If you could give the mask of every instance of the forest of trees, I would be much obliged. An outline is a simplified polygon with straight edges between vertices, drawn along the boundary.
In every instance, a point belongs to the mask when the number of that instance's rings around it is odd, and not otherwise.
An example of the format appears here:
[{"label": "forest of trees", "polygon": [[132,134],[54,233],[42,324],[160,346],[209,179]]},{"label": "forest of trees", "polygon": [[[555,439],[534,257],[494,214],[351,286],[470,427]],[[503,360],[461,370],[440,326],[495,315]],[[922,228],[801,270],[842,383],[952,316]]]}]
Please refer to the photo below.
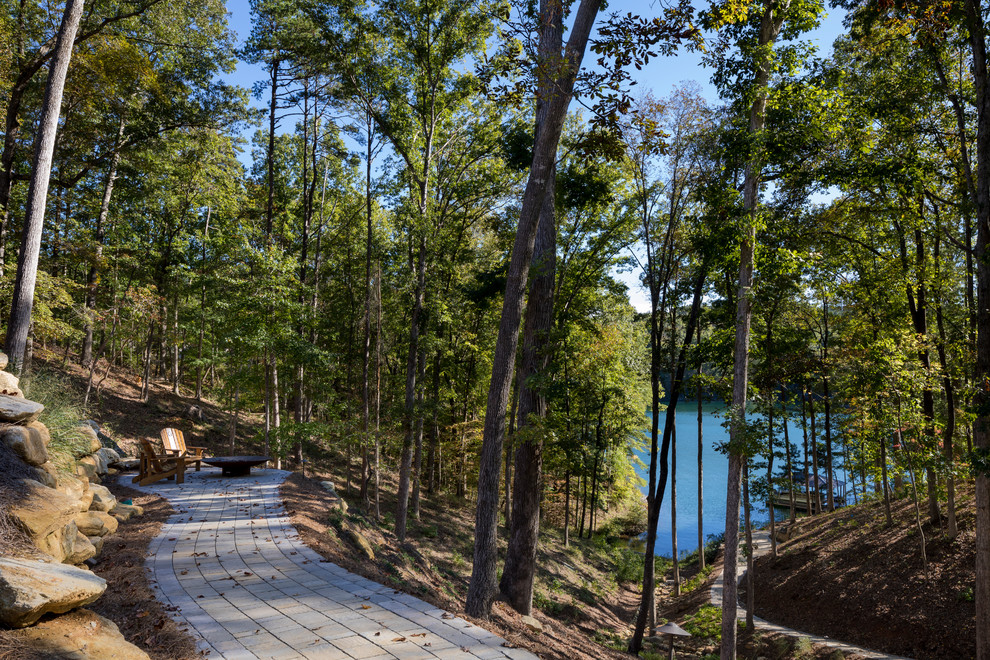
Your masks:
[{"label": "forest of trees", "polygon": [[[830,510],[836,469],[847,473],[851,498],[889,498],[894,481],[914,484],[921,515],[956,535],[956,487],[975,481],[977,508],[977,657],[990,659],[990,430],[984,427],[990,390],[990,111],[985,42],[987,9],[977,0],[943,3],[838,2],[848,17],[831,53],[818,53],[806,38],[827,9],[816,0],[773,0],[659,7],[640,17],[609,14],[599,3],[390,0],[376,4],[309,0],[251,0],[252,34],[238,42],[220,0],[68,0],[64,3],[6,2],[0,18],[0,96],[5,124],[0,169],[0,316],[13,368],[26,371],[38,346],[86,369],[90,399],[112,371],[139,372],[146,399],[152,379],[168,382],[175,393],[216,401],[228,414],[216,426],[233,448],[246,440],[290,467],[329,451],[344,454],[367,511],[387,519],[401,542],[423,499],[444,491],[477,503],[476,544],[467,612],[485,617],[499,591],[519,612],[530,612],[541,517],[576,535],[591,535],[605,511],[648,495],[647,550],[654,548],[660,504],[668,494],[673,406],[700,391],[729,405],[726,568],[722,658],[735,657],[735,561],[743,474],[758,498],[798,471],[823,475],[822,509]],[[700,50],[721,100],[709,101],[693,83],[651,92],[632,85],[643,62],[684,49]],[[222,83],[240,58],[267,72],[251,91]],[[653,602],[652,552],[648,551],[640,619],[630,649],[638,650]],[[651,310],[637,314],[619,275],[632,272],[648,293]],[[379,502],[382,471],[397,474],[397,509],[386,512]],[[240,417],[247,412],[263,416],[263,433],[238,441]],[[499,582],[496,535],[510,539]],[[644,451],[651,482],[644,487],[634,470]],[[787,437],[788,417],[803,420],[804,437]]]}]

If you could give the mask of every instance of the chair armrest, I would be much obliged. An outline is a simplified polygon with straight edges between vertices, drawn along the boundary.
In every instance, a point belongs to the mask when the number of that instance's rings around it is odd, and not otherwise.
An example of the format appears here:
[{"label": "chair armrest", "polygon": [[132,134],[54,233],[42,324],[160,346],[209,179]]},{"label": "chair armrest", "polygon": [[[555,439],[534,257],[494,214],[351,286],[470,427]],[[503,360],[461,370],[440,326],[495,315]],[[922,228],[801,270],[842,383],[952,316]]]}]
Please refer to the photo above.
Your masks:
[{"label": "chair armrest", "polygon": [[187,451],[194,452],[198,454],[202,454],[206,449],[205,447],[188,446],[186,447]]}]

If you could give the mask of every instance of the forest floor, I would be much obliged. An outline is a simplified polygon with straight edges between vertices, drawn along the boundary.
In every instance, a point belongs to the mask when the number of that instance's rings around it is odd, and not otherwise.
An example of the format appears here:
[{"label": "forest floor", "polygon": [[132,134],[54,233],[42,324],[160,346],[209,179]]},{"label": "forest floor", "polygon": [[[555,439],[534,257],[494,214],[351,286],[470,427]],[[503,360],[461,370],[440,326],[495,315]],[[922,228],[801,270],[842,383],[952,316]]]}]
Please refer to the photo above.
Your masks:
[{"label": "forest floor", "polygon": [[927,515],[927,499],[920,502],[928,571],[925,575],[913,500],[908,494],[892,502],[893,526],[886,525],[883,500],[872,500],[819,516],[799,519],[789,541],[780,547],[777,559],[769,555],[756,561],[754,574],[756,615],[781,625],[917,660],[975,657],[975,608],[973,600],[975,552],[975,512],[971,484],[956,488],[958,535],[951,540],[946,532],[944,503],[940,524],[933,526]]},{"label": "forest floor", "polygon": [[[303,541],[329,560],[349,570],[401,590],[462,616],[473,552],[474,501],[449,495],[424,496],[419,521],[410,521],[406,543],[400,545],[392,532],[396,475],[382,471],[380,522],[363,514],[363,501],[347,479],[347,457],[332,451],[311,461],[307,476],[297,473],[283,485],[281,494]],[[532,632],[506,604],[496,602],[492,620],[483,626],[542,657],[566,660],[598,660],[630,657],[624,650],[637,613],[643,560],[615,538],[575,539],[565,548],[560,531],[546,524],[542,530],[533,612],[543,626],[543,633]],[[118,623],[126,637],[158,660],[176,660],[188,656],[193,640],[168,617],[164,607],[153,600],[142,560],[170,509],[167,502],[147,493],[120,493],[145,507],[146,515],[123,524],[95,571],[111,579],[111,587],[94,609]],[[189,444],[204,445],[219,455],[230,454],[227,411],[213,403],[173,394],[165,383],[151,382],[149,402],[140,402],[140,379],[132,375],[111,373],[89,403],[92,415],[123,448],[131,449],[142,436],[156,440],[162,427],[174,426],[184,430]],[[679,658],[717,658],[720,610],[709,605],[708,592],[721,567],[719,555],[706,573],[698,574],[697,562],[682,562],[683,594],[675,598],[669,572],[658,574],[658,619],[676,621],[695,635],[676,642]],[[802,639],[741,631],[739,658],[778,660],[789,658],[842,658],[830,650],[812,646]],[[367,561],[338,533],[344,517],[318,504],[326,499],[319,481],[332,480],[349,506],[348,519],[359,527],[375,548],[375,562]],[[62,355],[41,354],[35,367],[66,378],[81,392],[87,375],[70,361],[63,365]],[[241,416],[235,452],[258,453],[261,416]],[[801,620],[790,622],[758,609],[759,616],[810,632],[822,632]],[[647,643],[643,658],[666,657],[666,647]],[[823,632],[845,641],[866,643],[838,629]],[[0,658],[19,658],[17,652],[5,656],[5,634],[0,630]],[[193,404],[202,408],[202,419],[194,419],[187,413]],[[504,528],[500,528],[500,551],[505,555]],[[897,575],[880,571],[888,586]],[[353,485],[359,466],[354,463],[351,479]],[[134,617],[135,607],[147,616]],[[823,588],[820,574],[815,588]]]}]

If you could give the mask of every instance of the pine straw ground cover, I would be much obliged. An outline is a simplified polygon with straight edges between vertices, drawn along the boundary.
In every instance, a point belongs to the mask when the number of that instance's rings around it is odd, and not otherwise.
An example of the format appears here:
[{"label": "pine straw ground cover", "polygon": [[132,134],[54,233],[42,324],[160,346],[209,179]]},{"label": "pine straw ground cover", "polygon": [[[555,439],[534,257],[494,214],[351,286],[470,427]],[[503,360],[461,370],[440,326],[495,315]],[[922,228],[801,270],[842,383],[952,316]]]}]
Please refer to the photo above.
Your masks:
[{"label": "pine straw ground cover", "polygon": [[[113,621],[126,639],[148,653],[153,660],[187,660],[199,656],[194,639],[169,616],[167,607],[154,598],[149,581],[150,573],[143,567],[149,544],[162,528],[163,524],[174,511],[165,499],[128,488],[107,484],[118,498],[129,498],[144,508],[144,515],[134,517],[120,524],[116,533],[106,537],[104,548],[93,571],[108,581],[108,588],[101,597],[87,608]],[[38,660],[52,656],[34,652],[23,644],[17,630],[0,630],[0,660]]]},{"label": "pine straw ground cover", "polygon": [[792,539],[781,547],[779,558],[764,557],[755,562],[756,615],[784,625],[917,660],[975,657],[975,613],[973,597],[975,550],[975,518],[972,486],[965,486],[957,490],[959,535],[952,541],[945,534],[944,522],[935,528],[928,522],[926,500],[921,502],[930,574],[926,580],[923,570],[913,504],[909,496],[892,502],[894,526],[886,526],[882,501],[873,501],[815,517],[800,519]]}]

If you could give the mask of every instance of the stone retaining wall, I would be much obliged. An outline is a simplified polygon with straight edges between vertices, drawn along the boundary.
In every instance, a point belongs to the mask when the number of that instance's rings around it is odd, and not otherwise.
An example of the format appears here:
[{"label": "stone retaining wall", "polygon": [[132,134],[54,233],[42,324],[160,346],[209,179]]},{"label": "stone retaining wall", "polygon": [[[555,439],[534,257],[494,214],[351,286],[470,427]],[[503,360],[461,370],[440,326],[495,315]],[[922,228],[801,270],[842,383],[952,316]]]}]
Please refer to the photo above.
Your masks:
[{"label": "stone retaining wall", "polygon": [[[0,625],[10,628],[36,627],[38,632],[25,635],[29,644],[57,655],[62,651],[77,653],[79,658],[148,658],[146,654],[124,640],[113,623],[79,607],[94,602],[106,590],[106,581],[92,573],[86,563],[93,562],[102,550],[105,536],[115,532],[119,523],[142,511],[139,507],[122,504],[101,483],[113,463],[122,459],[114,450],[103,447],[94,428],[87,423],[78,429],[88,441],[85,452],[75,456],[74,473],[59,472],[49,457],[50,432],[38,419],[44,410],[43,404],[25,399],[17,377],[5,371],[7,356],[0,352],[0,451],[9,451],[31,468],[32,479],[20,479],[12,484],[16,490],[7,513],[27,536],[38,551],[39,559],[0,557]],[[81,650],[76,642],[84,637],[88,640]],[[72,645],[71,649],[55,648],[60,643]],[[106,649],[117,649],[116,654],[108,657]]]}]

